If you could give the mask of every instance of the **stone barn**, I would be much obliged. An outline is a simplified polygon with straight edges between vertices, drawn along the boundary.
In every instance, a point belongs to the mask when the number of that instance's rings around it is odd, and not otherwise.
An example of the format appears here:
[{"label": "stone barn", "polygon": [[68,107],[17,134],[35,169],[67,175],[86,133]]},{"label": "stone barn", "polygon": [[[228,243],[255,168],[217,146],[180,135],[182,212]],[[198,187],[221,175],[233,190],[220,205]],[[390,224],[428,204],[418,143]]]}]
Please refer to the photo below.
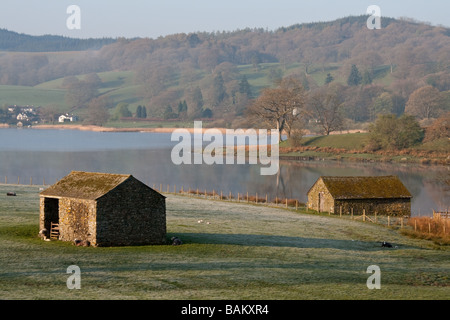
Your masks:
[{"label": "stone barn", "polygon": [[399,178],[395,176],[357,177],[341,177],[323,176],[318,179],[308,192],[308,208],[321,212],[329,212],[339,214],[342,209],[342,214],[363,214],[363,210],[368,214],[375,214],[397,216],[410,216],[411,212],[411,195]]},{"label": "stone barn", "polygon": [[138,180],[131,175],[96,173],[73,171],[58,182],[40,193],[40,231],[45,229],[48,237],[54,237],[63,241],[87,241],[93,246],[115,246],[161,244],[166,243],[166,212],[165,197]]}]

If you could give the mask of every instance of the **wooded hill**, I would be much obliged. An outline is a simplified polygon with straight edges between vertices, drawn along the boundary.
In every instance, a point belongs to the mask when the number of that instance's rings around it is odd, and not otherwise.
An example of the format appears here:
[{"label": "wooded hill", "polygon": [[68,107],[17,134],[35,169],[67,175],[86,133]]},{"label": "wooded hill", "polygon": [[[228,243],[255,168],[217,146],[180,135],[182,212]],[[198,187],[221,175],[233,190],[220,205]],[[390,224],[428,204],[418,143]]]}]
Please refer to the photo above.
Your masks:
[{"label": "wooded hill", "polygon": [[[209,110],[213,117],[222,119],[230,124],[245,111],[251,99],[257,97],[262,89],[274,85],[281,77],[292,76],[299,78],[306,90],[313,90],[329,82],[341,83],[346,96],[344,113],[347,118],[357,122],[373,121],[378,113],[403,113],[410,95],[419,88],[430,85],[440,91],[446,99],[440,107],[444,110],[449,108],[450,72],[450,29],[407,20],[382,18],[382,30],[368,30],[366,23],[368,16],[345,17],[334,21],[293,25],[273,31],[262,29],[246,29],[227,32],[176,34],[154,39],[122,39],[93,42],[93,47],[102,46],[99,50],[72,51],[82,48],[82,44],[64,45],[65,38],[52,44],[53,37],[26,37],[22,46],[14,45],[20,37],[4,40],[5,31],[0,33],[0,43],[9,43],[3,50],[25,51],[36,41],[52,51],[58,48],[72,52],[45,53],[3,52],[0,56],[0,85],[43,86],[47,89],[70,90],[70,83],[77,82],[69,77],[95,73],[99,74],[101,82],[98,91],[90,91],[89,95],[80,101],[54,101],[72,110],[87,106],[90,99],[100,96],[110,98],[107,104],[111,108],[122,102],[128,103],[132,113],[141,103],[147,107],[148,117],[178,116],[185,118],[201,116],[205,110]],[[132,88],[133,98],[120,96],[117,90],[123,90],[125,86]],[[355,83],[348,81],[354,65],[359,73],[359,80]],[[119,74],[113,81],[111,73]]]},{"label": "wooded hill", "polygon": [[0,29],[0,51],[23,52],[46,52],[69,51],[98,50],[105,45],[115,42],[116,40],[111,38],[93,39],[80,39],[51,35],[33,36],[25,34],[22,34],[4,29]]}]

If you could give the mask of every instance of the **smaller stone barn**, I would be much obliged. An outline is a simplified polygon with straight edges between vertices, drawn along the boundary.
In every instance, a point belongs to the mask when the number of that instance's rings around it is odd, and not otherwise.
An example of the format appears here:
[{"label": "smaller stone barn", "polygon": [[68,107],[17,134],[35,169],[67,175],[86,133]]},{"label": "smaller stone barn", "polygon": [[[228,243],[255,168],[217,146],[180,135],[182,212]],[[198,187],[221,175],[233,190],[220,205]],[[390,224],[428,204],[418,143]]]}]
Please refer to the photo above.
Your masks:
[{"label": "smaller stone barn", "polygon": [[319,178],[307,193],[308,199],[308,208],[321,212],[326,212],[348,214],[363,214],[363,210],[368,214],[376,214],[398,216],[410,216],[411,212],[411,194],[397,176],[372,176],[342,177],[324,176]]},{"label": "smaller stone barn", "polygon": [[40,193],[40,230],[46,232],[48,237],[54,236],[58,239],[64,241],[79,241],[88,242],[93,246],[113,246],[162,244],[166,242],[166,212],[165,197],[130,175],[97,173],[74,171],[58,182]]}]

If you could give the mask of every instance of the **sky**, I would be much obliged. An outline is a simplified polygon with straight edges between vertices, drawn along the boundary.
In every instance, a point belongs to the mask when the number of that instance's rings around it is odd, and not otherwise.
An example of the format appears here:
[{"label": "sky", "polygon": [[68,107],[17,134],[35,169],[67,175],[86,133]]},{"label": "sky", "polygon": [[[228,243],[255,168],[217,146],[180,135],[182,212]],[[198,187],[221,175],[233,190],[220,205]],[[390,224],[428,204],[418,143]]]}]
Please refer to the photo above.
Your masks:
[{"label": "sky", "polygon": [[[310,1],[294,0],[162,0],[26,0],[0,0],[0,28],[32,35],[52,34],[78,38],[124,37],[128,38],[141,37],[155,38],[171,34],[180,33],[226,31],[249,28],[261,28],[272,30],[300,23],[329,21],[348,16],[365,14],[370,5],[380,6],[381,16],[397,18],[406,17],[437,25],[450,26],[450,1],[446,0],[338,0],[314,0]],[[67,10],[73,4],[80,8],[79,14]],[[66,20],[70,20],[70,29]]]}]

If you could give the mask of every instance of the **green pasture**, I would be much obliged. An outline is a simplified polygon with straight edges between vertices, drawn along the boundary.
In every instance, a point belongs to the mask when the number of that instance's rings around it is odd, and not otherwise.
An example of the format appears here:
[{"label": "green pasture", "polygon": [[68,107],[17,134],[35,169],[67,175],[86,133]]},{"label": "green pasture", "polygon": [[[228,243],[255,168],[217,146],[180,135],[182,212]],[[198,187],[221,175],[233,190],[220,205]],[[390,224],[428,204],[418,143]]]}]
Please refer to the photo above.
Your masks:
[{"label": "green pasture", "polygon": [[[430,241],[409,238],[392,229],[370,223],[259,205],[213,200],[197,199],[179,195],[167,194],[167,237],[178,236],[185,242],[180,246],[169,245],[107,248],[77,247],[71,244],[57,241],[46,242],[38,238],[39,186],[0,185],[0,299],[160,299],[164,300],[189,299],[303,300],[316,299],[420,299],[433,300],[450,298],[449,280],[450,256],[448,248],[435,245]],[[366,271],[370,265],[379,265],[381,272],[381,289],[369,290],[366,283],[370,275]],[[77,265],[81,271],[81,290],[67,288],[67,267]],[[390,241],[395,248],[381,248],[381,241]],[[16,192],[16,197],[7,197],[6,192]]]}]

